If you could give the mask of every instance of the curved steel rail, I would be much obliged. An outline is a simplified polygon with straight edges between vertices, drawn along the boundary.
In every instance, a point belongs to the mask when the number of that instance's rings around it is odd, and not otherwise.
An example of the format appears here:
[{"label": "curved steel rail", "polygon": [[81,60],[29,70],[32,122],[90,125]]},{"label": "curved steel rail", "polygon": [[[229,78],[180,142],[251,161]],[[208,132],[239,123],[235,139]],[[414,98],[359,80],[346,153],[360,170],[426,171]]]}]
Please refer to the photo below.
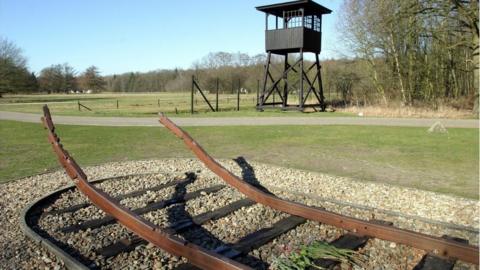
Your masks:
[{"label": "curved steel rail", "polygon": [[160,122],[184,142],[201,161],[212,171],[220,177],[227,183],[254,201],[284,212],[355,232],[363,235],[390,241],[410,246],[435,253],[444,256],[453,257],[474,264],[478,264],[479,258],[479,252],[478,247],[416,232],[380,224],[346,216],[325,210],[282,199],[270,194],[266,193],[258,188],[253,186],[242,180],[229,171],[207,154],[205,150],[188,134],[176,125],[162,113],[160,113]]},{"label": "curved steel rail", "polygon": [[[47,204],[52,197],[57,197],[66,192],[72,190],[76,187],[73,183],[64,187],[58,189],[34,201],[24,208],[20,217],[20,227],[24,234],[33,241],[41,245],[63,261],[67,269],[84,270],[88,270],[88,268],[73,256],[62,249],[53,241],[52,241],[46,236],[38,232],[36,223],[32,223],[31,216],[40,209],[44,209],[43,205]],[[120,176],[98,179],[89,182],[92,184],[101,183],[105,181],[120,179],[120,178],[134,175],[128,175],[124,176]],[[142,174],[133,174],[138,175]]]},{"label": "curved steel rail", "polygon": [[118,222],[142,238],[162,249],[174,255],[185,257],[193,264],[204,269],[250,269],[249,267],[230,259],[191,243],[185,241],[173,235],[166,233],[152,223],[123,206],[116,200],[87,181],[87,177],[80,167],[64,148],[60,142],[60,139],[55,132],[55,128],[47,105],[43,106],[44,114],[42,121],[45,127],[48,131],[48,139],[57,155],[59,162],[64,168],[69,177],[72,179],[79,190],[90,199],[93,204],[115,218]]},{"label": "curved steel rail", "polygon": [[61,188],[50,193],[36,200],[23,209],[20,219],[20,228],[26,236],[36,243],[42,246],[62,260],[67,269],[84,270],[88,270],[90,269],[83,264],[73,256],[66,252],[61,248],[53,241],[52,241],[46,236],[40,233],[35,229],[37,224],[32,224],[30,216],[42,205],[46,203],[51,197],[57,196],[62,193],[66,191],[74,189],[76,187],[73,185],[69,185],[69,186]]}]

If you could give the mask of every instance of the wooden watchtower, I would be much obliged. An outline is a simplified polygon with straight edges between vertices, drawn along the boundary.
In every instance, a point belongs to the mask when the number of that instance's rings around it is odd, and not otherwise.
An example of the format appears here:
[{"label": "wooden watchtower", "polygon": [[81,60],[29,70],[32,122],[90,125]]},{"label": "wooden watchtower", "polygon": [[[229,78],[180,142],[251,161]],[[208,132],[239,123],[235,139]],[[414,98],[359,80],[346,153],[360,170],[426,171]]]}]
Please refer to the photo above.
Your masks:
[{"label": "wooden watchtower", "polygon": [[[310,0],[300,0],[256,7],[256,9],[266,14],[265,25],[265,44],[267,55],[263,85],[257,106],[257,110],[263,110],[265,107],[281,105],[281,109],[294,109],[303,110],[307,107],[318,107],[321,111],[325,110],[325,102],[323,92],[319,59],[319,55],[321,51],[321,36],[322,14],[331,14],[331,10]],[[280,77],[274,78],[271,71],[272,59],[272,54],[283,55],[284,59],[283,69]],[[315,54],[315,62],[309,67],[304,67],[304,53],[311,53]],[[294,64],[289,64],[289,54],[294,53],[299,54]],[[298,99],[290,103],[288,97],[291,92],[296,92]],[[290,72],[295,72],[296,82],[289,85],[289,74],[294,75]],[[311,80],[308,75],[315,67],[315,76]],[[306,102],[310,95],[314,95],[314,102]],[[275,92],[279,95],[280,101],[274,102]],[[269,17],[269,15],[274,16],[273,24]]]}]

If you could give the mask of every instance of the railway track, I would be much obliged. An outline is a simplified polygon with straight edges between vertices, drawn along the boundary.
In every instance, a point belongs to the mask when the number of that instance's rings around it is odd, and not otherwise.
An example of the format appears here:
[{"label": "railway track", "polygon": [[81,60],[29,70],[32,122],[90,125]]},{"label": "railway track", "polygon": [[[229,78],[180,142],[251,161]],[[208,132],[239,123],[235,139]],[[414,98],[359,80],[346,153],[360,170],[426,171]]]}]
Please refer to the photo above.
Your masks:
[{"label": "railway track", "polygon": [[[207,167],[225,182],[206,181],[194,173],[189,173],[181,177],[177,176],[150,175],[148,183],[134,190],[117,188],[124,182],[138,181],[137,176],[100,180],[91,183],[72,157],[64,150],[56,133],[48,108],[45,106],[42,121],[48,132],[48,137],[60,162],[76,185],[55,192],[32,204],[24,213],[24,229],[28,234],[59,255],[66,265],[73,268],[115,268],[115,263],[128,261],[136,262],[135,258],[129,259],[130,253],[155,246],[160,247],[148,256],[176,256],[174,262],[161,267],[174,268],[235,269],[266,268],[269,262],[262,260],[262,256],[252,256],[272,247],[272,242],[295,234],[296,230],[308,228],[314,236],[320,226],[327,226],[336,232],[329,240],[333,246],[351,249],[360,249],[376,238],[414,247],[425,251],[425,256],[416,264],[415,269],[451,269],[457,259],[478,265],[478,248],[456,239],[437,237],[397,228],[391,224],[379,221],[365,221],[327,211],[323,209],[281,199],[262,187],[241,180],[216,162],[188,135],[162,114],[159,121],[181,139]],[[201,212],[195,211],[204,199],[218,202],[215,208]],[[215,231],[224,222],[232,222],[232,232],[228,235],[221,235]],[[253,216],[266,216],[255,221],[243,219],[248,211],[253,211]],[[98,239],[94,245],[82,245],[81,237]],[[338,262],[325,260],[316,262],[324,267],[333,267]],[[66,220],[52,224],[51,220]],[[81,241],[68,241],[75,237]],[[243,226],[249,228],[240,231]],[[87,200],[79,194],[86,195]]]}]

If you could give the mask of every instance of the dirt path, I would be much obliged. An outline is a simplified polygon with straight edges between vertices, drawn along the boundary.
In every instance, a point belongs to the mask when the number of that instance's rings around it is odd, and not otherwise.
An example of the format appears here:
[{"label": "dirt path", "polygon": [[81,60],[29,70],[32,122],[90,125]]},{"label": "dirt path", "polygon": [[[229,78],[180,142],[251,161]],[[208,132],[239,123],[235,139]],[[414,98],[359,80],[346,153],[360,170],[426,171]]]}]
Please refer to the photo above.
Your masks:
[{"label": "dirt path", "polygon": [[[345,117],[244,117],[194,118],[178,118],[172,117],[171,119],[180,126],[230,126],[259,125],[362,125],[385,126],[429,127],[439,120],[446,128],[479,128],[479,121],[475,119],[433,119],[399,118]],[[56,124],[77,125],[110,126],[161,126],[158,122],[158,118],[113,117],[92,117],[70,116],[59,116],[53,115]],[[38,123],[40,120],[41,114],[36,114],[24,113],[0,111],[0,120],[9,120]]]}]

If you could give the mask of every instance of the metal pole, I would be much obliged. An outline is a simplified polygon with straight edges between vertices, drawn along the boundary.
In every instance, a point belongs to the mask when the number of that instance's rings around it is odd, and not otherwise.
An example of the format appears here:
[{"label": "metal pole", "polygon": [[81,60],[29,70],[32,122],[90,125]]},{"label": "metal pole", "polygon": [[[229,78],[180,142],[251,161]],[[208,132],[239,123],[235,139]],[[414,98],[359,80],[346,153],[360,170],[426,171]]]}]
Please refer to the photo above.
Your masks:
[{"label": "metal pole", "polygon": [[219,112],[218,111],[219,94],[219,80],[217,77],[216,82],[216,104],[215,111]]},{"label": "metal pole", "polygon": [[191,95],[191,114],[195,113],[194,112],[194,82],[195,78],[193,74],[192,76],[192,80]]},{"label": "metal pole", "polygon": [[238,80],[237,96],[237,111],[241,110],[240,109],[240,80]]},{"label": "metal pole", "polygon": [[256,100],[256,104],[258,107],[259,103],[259,94],[260,84],[260,80],[257,80],[257,85]]}]

